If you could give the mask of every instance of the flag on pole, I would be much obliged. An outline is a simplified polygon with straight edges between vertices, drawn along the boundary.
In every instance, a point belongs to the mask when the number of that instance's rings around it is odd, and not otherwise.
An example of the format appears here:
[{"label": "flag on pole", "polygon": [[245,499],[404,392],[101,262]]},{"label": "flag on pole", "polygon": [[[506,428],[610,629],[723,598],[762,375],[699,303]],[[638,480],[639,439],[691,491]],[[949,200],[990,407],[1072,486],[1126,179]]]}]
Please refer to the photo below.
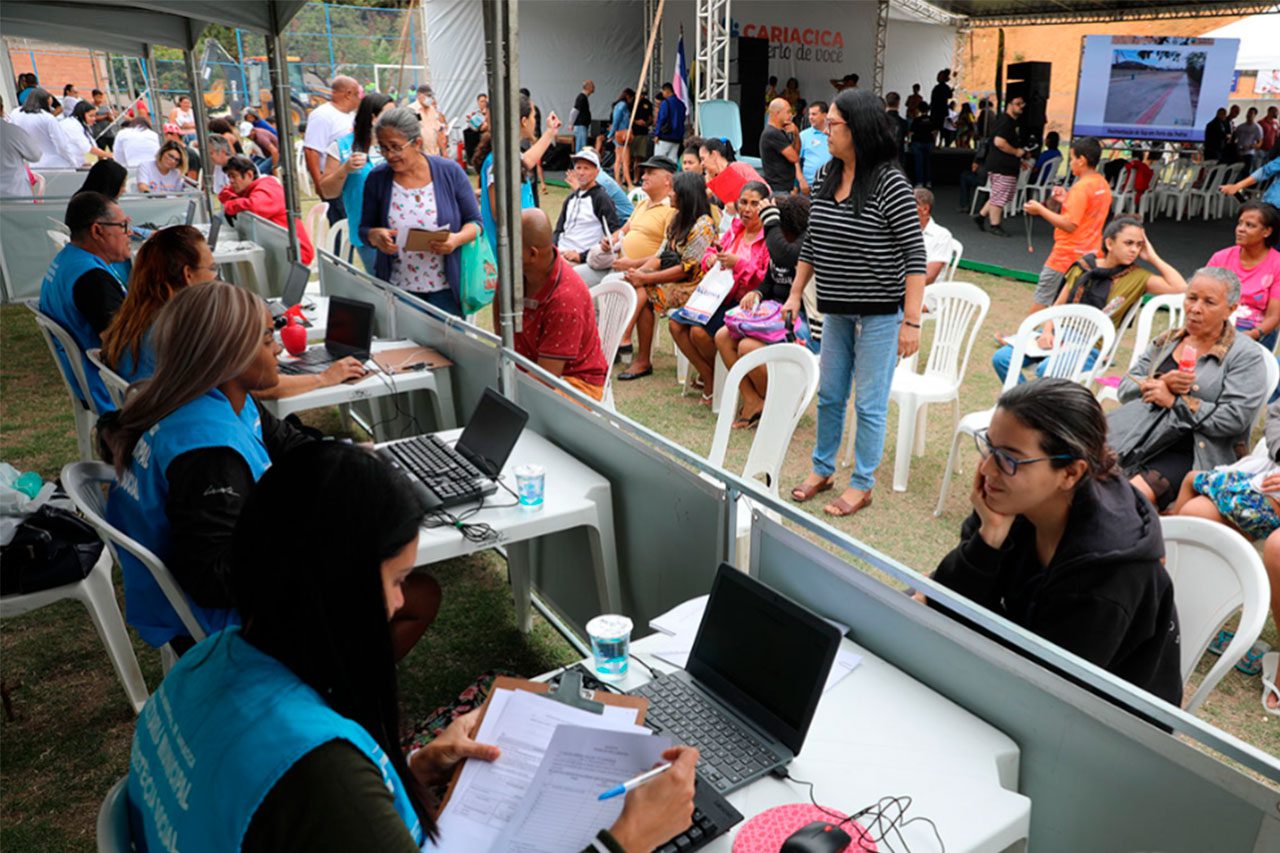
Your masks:
[{"label": "flag on pole", "polygon": [[688,75],[686,63],[682,27],[681,29],[677,49],[672,85],[675,94],[685,106],[687,112],[690,106],[690,100],[688,84]]}]

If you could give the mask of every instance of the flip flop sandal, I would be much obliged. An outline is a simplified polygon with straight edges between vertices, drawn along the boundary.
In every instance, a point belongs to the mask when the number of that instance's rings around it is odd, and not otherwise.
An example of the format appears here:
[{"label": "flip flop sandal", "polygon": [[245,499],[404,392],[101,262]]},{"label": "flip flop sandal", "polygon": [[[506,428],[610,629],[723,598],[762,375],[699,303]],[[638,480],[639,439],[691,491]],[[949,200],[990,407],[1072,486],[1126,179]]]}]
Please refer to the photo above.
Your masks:
[{"label": "flip flop sandal", "polygon": [[636,372],[629,371],[618,374],[617,379],[621,381],[629,381],[634,380],[652,375],[654,369],[650,367],[642,371]]},{"label": "flip flop sandal", "polygon": [[1247,676],[1259,675],[1262,671],[1262,659],[1265,654],[1271,651],[1270,645],[1259,640],[1250,648],[1235,666],[1236,670]]},{"label": "flip flop sandal", "polygon": [[1268,696],[1274,694],[1280,701],[1280,689],[1277,685],[1277,673],[1280,668],[1280,652],[1269,652],[1263,655],[1261,663],[1263,688],[1261,700],[1264,709],[1268,714],[1280,716],[1280,706],[1272,707],[1267,704]]},{"label": "flip flop sandal", "polygon": [[752,429],[757,426],[761,418],[761,412],[757,413],[747,418],[738,418],[732,423],[731,428],[736,430],[747,429]]},{"label": "flip flop sandal", "polygon": [[1234,637],[1234,632],[1224,629],[1222,629],[1208,647],[1208,651],[1213,654],[1221,656]]},{"label": "flip flop sandal", "polygon": [[714,402],[714,394],[702,393],[698,402],[701,406],[712,407]]},{"label": "flip flop sandal", "polygon": [[838,497],[829,504],[823,508],[823,512],[827,515],[837,518],[849,517],[870,506],[872,502],[872,496],[870,492],[866,492],[859,500],[852,504],[845,501],[842,497]]},{"label": "flip flop sandal", "polygon": [[834,486],[834,482],[833,477],[828,477],[819,483],[807,485],[803,483],[793,488],[790,493],[791,498],[794,502],[801,503],[807,502],[820,493],[832,490]]}]

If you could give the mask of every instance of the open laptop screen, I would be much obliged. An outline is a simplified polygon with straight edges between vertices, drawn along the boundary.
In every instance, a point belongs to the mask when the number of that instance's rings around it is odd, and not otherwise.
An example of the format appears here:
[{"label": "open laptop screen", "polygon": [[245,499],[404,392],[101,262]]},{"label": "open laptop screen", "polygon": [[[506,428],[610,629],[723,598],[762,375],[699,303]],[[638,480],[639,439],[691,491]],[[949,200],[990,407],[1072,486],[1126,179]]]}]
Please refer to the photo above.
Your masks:
[{"label": "open laptop screen", "polygon": [[293,262],[290,266],[289,274],[282,292],[281,302],[285,308],[291,308],[302,301],[309,278],[310,272],[308,267],[298,262]]},{"label": "open laptop screen", "polygon": [[374,306],[369,303],[337,296],[331,296],[329,302],[325,343],[327,350],[337,358],[352,354],[365,360],[369,357],[373,334]]},{"label": "open laptop screen", "polygon": [[486,388],[463,432],[456,443],[456,449],[481,471],[492,477],[497,477],[506,463],[529,417],[527,412],[491,388]]},{"label": "open laptop screen", "polygon": [[731,566],[720,565],[686,669],[693,676],[796,753],[802,745],[840,641],[840,632],[820,617]]}]

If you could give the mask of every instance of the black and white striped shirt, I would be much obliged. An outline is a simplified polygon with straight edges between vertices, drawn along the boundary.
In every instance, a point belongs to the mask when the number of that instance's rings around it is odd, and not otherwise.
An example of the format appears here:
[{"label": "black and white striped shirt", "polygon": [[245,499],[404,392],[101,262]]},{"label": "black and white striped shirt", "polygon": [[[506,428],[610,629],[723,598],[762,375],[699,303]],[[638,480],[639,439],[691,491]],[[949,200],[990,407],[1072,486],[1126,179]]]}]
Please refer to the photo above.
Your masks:
[{"label": "black and white striped shirt", "polygon": [[895,167],[883,167],[861,211],[855,212],[852,194],[842,202],[816,197],[821,184],[829,175],[833,164],[829,163],[815,177],[809,227],[799,258],[813,266],[819,310],[824,313],[848,315],[893,314],[903,305],[907,274],[926,274],[926,253],[912,189],[902,172]]}]

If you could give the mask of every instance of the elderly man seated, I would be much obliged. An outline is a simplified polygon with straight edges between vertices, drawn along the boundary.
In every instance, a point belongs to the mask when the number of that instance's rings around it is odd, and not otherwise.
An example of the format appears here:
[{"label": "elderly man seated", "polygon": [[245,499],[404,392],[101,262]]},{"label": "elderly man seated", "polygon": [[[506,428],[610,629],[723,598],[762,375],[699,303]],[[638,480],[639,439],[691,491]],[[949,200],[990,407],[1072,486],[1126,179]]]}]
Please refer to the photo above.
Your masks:
[{"label": "elderly man seated", "polygon": [[574,154],[572,158],[577,187],[564,202],[553,235],[553,241],[566,261],[573,264],[581,264],[586,261],[588,252],[621,225],[614,203],[597,179],[600,172],[600,162],[597,152],[589,147]]},{"label": "elderly man seated", "polygon": [[946,228],[940,225],[931,217],[934,204],[934,193],[925,187],[918,187],[914,190],[917,212],[919,217],[925,245],[927,258],[926,284],[932,284],[951,261],[953,234]]},{"label": "elderly man seated", "polygon": [[[522,261],[525,303],[522,330],[514,335],[514,345],[517,353],[562,379],[577,390],[597,400],[603,399],[608,369],[599,338],[594,307],[589,290],[553,243],[551,227],[545,213],[536,207],[522,211]],[[494,328],[501,334],[500,315],[494,302]]]}]

